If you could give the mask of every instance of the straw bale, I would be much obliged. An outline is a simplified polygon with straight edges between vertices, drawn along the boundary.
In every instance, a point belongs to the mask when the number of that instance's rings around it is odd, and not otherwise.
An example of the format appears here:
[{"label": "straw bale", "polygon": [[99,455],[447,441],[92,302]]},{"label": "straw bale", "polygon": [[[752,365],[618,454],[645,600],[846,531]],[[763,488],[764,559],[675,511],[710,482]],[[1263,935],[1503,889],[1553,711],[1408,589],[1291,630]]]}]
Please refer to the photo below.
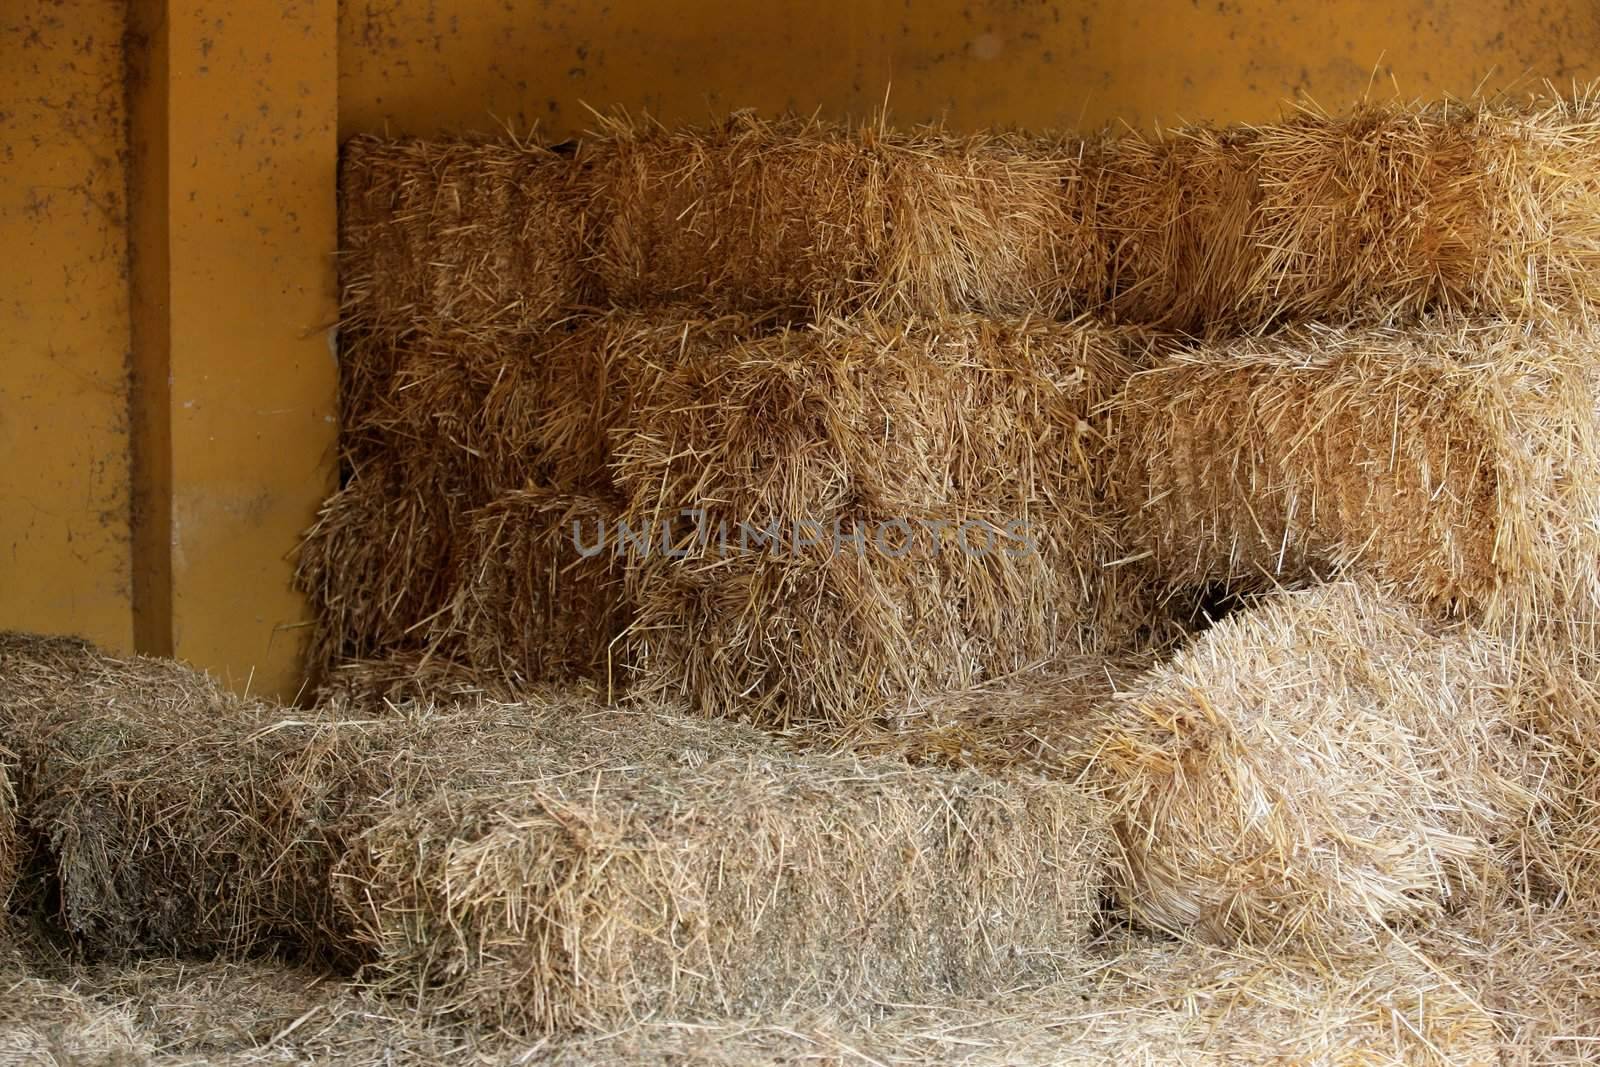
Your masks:
[{"label": "straw bale", "polygon": [[395,458],[368,462],[356,470],[353,478],[325,502],[299,548],[295,585],[308,596],[316,623],[307,663],[317,672],[343,660],[380,657],[423,647],[426,622],[447,605],[452,585],[457,540],[466,508],[455,506],[436,487],[410,479]]},{"label": "straw bale", "polygon": [[1495,1024],[1500,1046],[1499,1062],[1507,1067],[1557,1067],[1600,1064],[1600,918],[1592,907],[1524,902],[1452,919],[1423,934],[1419,947],[1424,958],[1453,980],[1489,1013]]},{"label": "straw bale", "polygon": [[473,515],[456,572],[457,585],[447,610],[436,616],[429,628],[429,645],[482,672],[521,684],[572,677],[608,677],[613,645],[627,623],[621,560],[616,554],[596,549],[598,537],[614,523],[617,509],[609,500],[526,488],[507,493]]},{"label": "straw bale", "polygon": [[551,1067],[668,1062],[693,1067],[877,1064],[898,1067],[935,1063],[988,1067],[1086,1067],[1111,1063],[1147,1065],[1317,1065],[1389,1064],[1437,1066],[1496,1063],[1497,1044],[1492,1021],[1446,977],[1431,972],[1400,946],[1390,946],[1328,963],[1218,952],[1215,948],[1119,935],[1097,950],[1093,967],[1074,979],[987,996],[894,1007],[868,1017],[786,1014],[702,1023],[655,1020],[621,1033],[574,1039],[547,1058]]},{"label": "straw bale", "polygon": [[984,135],[957,136],[938,129],[925,129],[903,137],[885,136],[878,140],[889,225],[869,305],[887,312],[936,316],[962,313],[1069,315],[1100,306],[1106,286],[1106,254],[1096,220],[1096,178],[1081,142]]},{"label": "straw bale", "polygon": [[645,533],[649,545],[626,544],[628,590],[636,612],[626,655],[644,692],[687,697],[695,707],[778,725],[867,719],[915,699],[1035,665],[1057,653],[1125,643],[1148,616],[1135,569],[1111,566],[1122,554],[1104,497],[1106,441],[1091,420],[1132,367],[1124,337],[1083,324],[1001,323],[967,317],[910,325],[868,317],[779,332],[683,362],[659,378],[634,411],[633,430],[614,438],[612,461],[629,534]]},{"label": "straw bale", "polygon": [[793,119],[770,123],[742,111],[716,127],[669,130],[653,124],[610,119],[587,146],[599,174],[592,217],[603,218],[594,265],[614,305],[633,308],[689,300],[724,310],[846,311],[868,309],[910,314],[1076,312],[1099,304],[1104,286],[1104,259],[1094,222],[1093,179],[1077,142],[987,136],[957,136],[933,127],[903,134],[872,127],[853,129]]},{"label": "straw bale", "polygon": [[549,151],[512,141],[431,141],[360,136],[346,142],[340,176],[341,311],[344,323],[400,335],[422,330],[505,333],[538,328],[575,306],[590,304],[596,293],[584,265],[587,167]]},{"label": "straw bale", "polygon": [[1262,257],[1243,319],[1256,323],[1278,318],[1406,320],[1434,307],[1509,314],[1576,308],[1594,303],[1600,291],[1595,268],[1600,265],[1600,171],[1594,150],[1600,145],[1600,118],[1591,99],[1580,98],[1367,105],[1338,117],[1308,109],[1258,131],[1260,202],[1253,235]]},{"label": "straw bale", "polygon": [[1112,481],[1123,498],[1129,554],[1147,555],[1154,570],[1175,588],[1219,583],[1237,589],[1293,585],[1338,571],[1369,571],[1395,584],[1420,603],[1523,631],[1546,625],[1565,631],[1591,631],[1600,585],[1595,562],[1600,556],[1600,437],[1595,420],[1597,378],[1589,330],[1575,323],[1535,325],[1439,319],[1413,331],[1312,328],[1200,347],[1135,376],[1112,405],[1108,432],[1118,446]]},{"label": "straw bale", "polygon": [[655,391],[658,381],[676,365],[697,360],[770,329],[772,319],[742,315],[705,316],[699,309],[679,307],[640,313],[611,313],[552,330],[539,338],[537,348],[502,350],[500,358],[484,361],[477,372],[489,385],[483,404],[481,437],[474,444],[502,491],[522,488],[525,481],[576,494],[603,495],[612,489],[610,466],[613,436],[631,423],[644,399]]},{"label": "straw bale", "polygon": [[661,707],[602,708],[594,688],[532,691],[524,703],[399,708],[294,710],[228,697],[202,676],[169,661],[110,659],[79,643],[9,636],[0,643],[0,701],[8,710],[5,742],[21,753],[21,794],[37,831],[50,845],[66,924],[95,956],[164,952],[235,955],[266,948],[348,964],[365,960],[377,985],[421,998],[423,1005],[542,1031],[670,1009],[699,1012],[841,1002],[857,995],[909,996],[1071,970],[1096,913],[1107,837],[1103,808],[1084,790],[1045,781],[1015,782],[844,756],[796,755],[754,729],[684,717]]},{"label": "straw bale", "polygon": [[18,879],[23,854],[22,832],[13,781],[16,775],[16,757],[0,740],[0,915],[2,915]]},{"label": "straw bale", "polygon": [[468,790],[465,772],[426,802],[381,801],[390,809],[340,862],[335,885],[376,959],[362,974],[380,988],[414,999],[422,1009],[465,1014],[525,1034],[570,1028],[610,1028],[651,1017],[689,1017],[846,1003],[866,998],[902,999],[1007,983],[1029,974],[1071,973],[1078,965],[1096,909],[1103,825],[1096,803],[1075,788],[1041,781],[1008,783],[982,777],[850,758],[784,755],[761,736],[729,725],[664,721],[636,711],[566,712],[530,724],[544,751],[517,779],[499,773]]},{"label": "straw bale", "polygon": [[1256,243],[1253,222],[1259,196],[1257,139],[1251,130],[1235,128],[1219,131],[1204,126],[1185,129],[1157,141],[1131,135],[1105,143],[1098,151],[1100,201],[1096,208],[1109,261],[1110,313],[1118,320],[1198,333],[1236,323],[1262,256]]},{"label": "straw bale", "polygon": [[608,120],[588,146],[597,170],[593,217],[600,220],[594,266],[612,303],[629,308],[689,300],[725,310],[807,309],[816,301],[848,305],[864,296],[888,227],[881,165],[861,138],[847,130],[795,120],[772,124],[740,111],[718,128],[674,130],[624,119]]},{"label": "straw bale", "polygon": [[1504,866],[1540,798],[1535,792],[1547,769],[1540,747],[1522,743],[1527,701],[1512,649],[1478,631],[1435,626],[1371,582],[1342,582],[1298,593],[1277,594],[1218,623],[1129,693],[1098,749],[1095,774],[1118,813],[1119,893],[1137,919],[1155,927],[1222,943],[1299,944],[1317,950],[1373,936],[1387,924],[1426,917],[1502,892],[1511,876]]}]

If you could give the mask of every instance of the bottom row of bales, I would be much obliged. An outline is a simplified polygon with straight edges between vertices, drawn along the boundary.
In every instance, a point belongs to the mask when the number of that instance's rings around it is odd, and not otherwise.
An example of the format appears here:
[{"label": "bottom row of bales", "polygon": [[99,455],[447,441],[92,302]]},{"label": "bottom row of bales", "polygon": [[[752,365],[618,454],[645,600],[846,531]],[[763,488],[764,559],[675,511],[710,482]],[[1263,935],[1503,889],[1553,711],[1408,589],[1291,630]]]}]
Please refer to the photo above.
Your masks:
[{"label": "bottom row of bales", "polygon": [[317,610],[319,663],[421,655],[526,684],[583,676],[647,697],[777,727],[892,721],[942,693],[994,682],[1056,659],[1151,649],[1181,633],[1205,590],[1264,591],[1351,573],[1373,574],[1431,613],[1476,620],[1500,633],[1591,647],[1600,590],[1600,440],[1593,423],[1600,378],[1586,326],[1441,318],[1422,331],[1295,329],[1273,335],[1181,347],[1090,324],[834,321],[808,328],[762,329],[749,320],[614,316],[580,324],[509,351],[419,346],[403,354],[383,417],[352,432],[353,478],[326,506],[302,549],[299,578]]},{"label": "bottom row of bales", "polygon": [[[47,902],[90,957],[287,955],[340,970],[443,1021],[524,1035],[625,1030],[648,1020],[788,1019],[876,1004],[929,1004],[906,1019],[987,1018],[998,1043],[1044,1041],[1047,1031],[1008,1032],[984,994],[1013,988],[1033,1020],[1085,1021],[1082,996],[1118,1005],[1125,966],[1146,977],[1128,1026],[1163,1002],[1157,1031],[1191,1053],[1201,1024],[1238,1031],[1240,1054],[1332,1045],[1415,1063],[1568,1040],[1595,1017],[1581,976],[1600,962],[1593,860],[1593,703],[1562,667],[1520,655],[1485,630],[1433,621],[1364,580],[1271,597],[1220,622],[1166,663],[1062,663],[1053,671],[928,702],[902,723],[772,736],[650,703],[614,708],[581,687],[503,703],[481,697],[445,707],[335,703],[307,713],[234,698],[170,662],[112,660],[76,643],[11,636],[0,644],[0,743],[14,758],[22,853],[35,858],[14,904]],[[1239,996],[1170,1002],[1184,973]],[[1501,996],[1522,975],[1549,981],[1536,1001]],[[1163,935],[1212,944],[1213,958],[1159,947]],[[899,1038],[934,1049],[939,1039],[910,1021]],[[1130,918],[1150,948],[1113,947]],[[645,1044],[685,1040],[669,1029],[632,1035]],[[1127,1035],[1100,1015],[1108,1049]]]}]

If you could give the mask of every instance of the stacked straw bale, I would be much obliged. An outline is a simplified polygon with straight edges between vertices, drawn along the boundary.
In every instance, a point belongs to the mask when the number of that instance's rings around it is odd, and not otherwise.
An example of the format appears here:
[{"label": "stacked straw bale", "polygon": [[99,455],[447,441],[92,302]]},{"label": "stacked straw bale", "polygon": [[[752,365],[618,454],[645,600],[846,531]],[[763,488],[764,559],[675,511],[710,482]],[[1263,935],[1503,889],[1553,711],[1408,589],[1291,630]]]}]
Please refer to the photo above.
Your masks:
[{"label": "stacked straw bale", "polygon": [[1174,587],[1220,584],[1236,589],[1292,585],[1338,571],[1367,571],[1392,582],[1417,602],[1522,632],[1544,627],[1573,632],[1591,631],[1599,598],[1600,431],[1593,417],[1599,392],[1590,331],[1576,323],[1518,324],[1444,318],[1416,330],[1303,328],[1273,336],[1207,344],[1136,375],[1112,405],[1109,432],[1118,445],[1112,480],[1123,502],[1130,553],[1148,556],[1155,571]]},{"label": "stacked straw bale", "polygon": [[626,648],[640,693],[687,698],[694,707],[774,724],[832,723],[884,714],[922,696],[1030,667],[1061,653],[1116,645],[1143,621],[1135,571],[1111,566],[1122,554],[1103,505],[1106,444],[1092,416],[1131,371],[1124,337],[1084,324],[1003,323],[969,317],[908,324],[864,317],[780,332],[680,362],[636,402],[631,433],[619,436],[611,459],[629,532],[650,531],[650,548],[627,547],[626,578],[635,613]]},{"label": "stacked straw bale", "polygon": [[1367,104],[1343,116],[1306,109],[1277,124],[1218,132],[1200,126],[1156,142],[1130,136],[1109,144],[1101,155],[1103,200],[1098,208],[1111,263],[1111,311],[1123,320],[1217,335],[1295,321],[1397,323],[1437,308],[1488,314],[1560,313],[1592,306],[1600,296],[1600,211],[1600,168],[1595,164],[1600,122],[1592,97],[1494,101],[1431,105]]},{"label": "stacked straw bale", "polygon": [[602,708],[594,691],[557,691],[519,704],[390,710],[374,721],[349,708],[299,712],[229,697],[203,677],[170,661],[110,659],[77,642],[6,636],[0,644],[0,701],[7,709],[4,742],[20,752],[22,804],[50,847],[67,925],[96,955],[236,953],[271,948],[360,963],[379,985],[516,1030],[611,1024],[663,1011],[706,1012],[839,1003],[858,995],[903,998],[1072,970],[1091,933],[1109,839],[1102,807],[1079,788],[1037,780],[1012,782],[843,756],[796,756],[755,731],[648,708]]},{"label": "stacked straw bale", "polygon": [[431,649],[461,663],[523,684],[576,677],[609,677],[613,646],[628,622],[621,561],[614,553],[599,551],[586,555],[602,530],[614,526],[617,510],[608,500],[536,489],[510,491],[475,513],[461,549],[463,556],[452,601],[431,623]]},{"label": "stacked straw bale", "polygon": [[903,135],[869,127],[856,130],[791,120],[772,124],[741,112],[717,128],[673,130],[621,120],[610,121],[585,148],[596,163],[596,193],[589,215],[602,219],[594,265],[614,305],[637,308],[685,300],[727,310],[815,313],[819,308],[937,315],[968,311],[1004,314],[1076,312],[1099,303],[1105,282],[1105,263],[1094,222],[1095,185],[1079,143],[984,136],[954,136],[933,128]]},{"label": "stacked straw bale", "polygon": [[1218,623],[1127,695],[1096,752],[1096,772],[1118,814],[1121,896],[1134,915],[1149,925],[1226,944],[1301,945],[1320,949],[1376,936],[1386,925],[1496,898],[1515,876],[1504,860],[1517,854],[1548,770],[1545,750],[1521,737],[1530,705],[1512,649],[1477,630],[1435,627],[1371,582],[1348,582],[1274,597]]},{"label": "stacked straw bale", "polygon": [[340,176],[342,318],[347,325],[399,336],[425,331],[469,337],[537,329],[569,309],[590,303],[596,293],[585,265],[586,168],[580,163],[540,148],[511,141],[428,141],[360,136],[346,142]]}]

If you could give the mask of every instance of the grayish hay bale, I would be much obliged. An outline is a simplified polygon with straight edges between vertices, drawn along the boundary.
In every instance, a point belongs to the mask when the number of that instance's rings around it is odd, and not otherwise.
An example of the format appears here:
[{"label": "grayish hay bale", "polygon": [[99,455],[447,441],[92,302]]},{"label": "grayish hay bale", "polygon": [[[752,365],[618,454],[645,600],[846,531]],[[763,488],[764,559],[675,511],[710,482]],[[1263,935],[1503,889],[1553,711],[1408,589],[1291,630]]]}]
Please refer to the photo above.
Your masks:
[{"label": "grayish hay bale", "polygon": [[1516,852],[1546,774],[1544,753],[1520,737],[1529,713],[1513,649],[1476,630],[1436,627],[1371,583],[1339,583],[1301,593],[1281,594],[1221,621],[1129,693],[1097,747],[1095,777],[1105,788],[1117,815],[1119,893],[1137,918],[1153,926],[1222,943],[1296,944],[1319,950],[1379,936],[1387,925],[1430,916],[1502,893],[1511,875],[1502,861]]},{"label": "grayish hay bale", "polygon": [[0,701],[7,709],[5,742],[20,751],[22,796],[35,828],[50,843],[67,925],[96,953],[113,957],[152,951],[235,955],[275,947],[360,963],[379,986],[416,997],[424,1006],[531,1031],[613,1023],[669,1010],[700,1013],[839,1003],[857,996],[909,997],[1071,971],[1091,932],[1107,843],[1104,810],[1081,789],[1041,781],[1011,782],[844,756],[795,755],[759,732],[646,707],[602,708],[592,690],[553,691],[521,704],[472,703],[456,708],[294,710],[227,697],[203,677],[167,661],[109,659],[78,643],[9,636],[0,644]]},{"label": "grayish hay bale", "polygon": [[384,796],[377,806],[388,811],[340,862],[335,884],[374,960],[363,973],[382,988],[414,998],[422,1008],[471,1015],[491,1025],[523,1032],[624,1025],[649,1017],[694,1017],[774,1008],[916,998],[1075,969],[1088,936],[1099,878],[1102,817],[1093,802],[1070,786],[998,781],[841,757],[783,755],[752,733],[625,712],[576,714],[571,709],[531,725],[544,754],[525,763],[519,778],[488,774],[474,790],[455,782],[424,802]]},{"label": "grayish hay bale", "polygon": [[10,898],[18,877],[23,851],[20,820],[13,780],[16,774],[16,756],[0,742],[0,915]]}]

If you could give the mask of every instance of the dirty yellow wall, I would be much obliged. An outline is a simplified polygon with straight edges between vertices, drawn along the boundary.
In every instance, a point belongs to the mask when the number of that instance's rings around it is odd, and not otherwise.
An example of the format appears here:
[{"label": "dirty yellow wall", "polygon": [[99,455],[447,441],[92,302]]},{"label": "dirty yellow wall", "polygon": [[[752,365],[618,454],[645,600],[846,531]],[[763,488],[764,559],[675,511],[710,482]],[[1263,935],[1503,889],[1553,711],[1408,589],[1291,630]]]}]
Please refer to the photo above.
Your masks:
[{"label": "dirty yellow wall", "polygon": [[1090,0],[1050,2],[1019,0],[766,0],[613,0],[609,3],[390,0],[342,4],[340,26],[340,133],[387,132],[425,135],[511,125],[520,132],[536,122],[553,137],[581,131],[589,120],[583,105],[645,110],[668,121],[693,120],[740,106],[857,117],[874,111],[887,95],[896,121],[947,120],[963,128],[1012,123],[1038,127],[1093,127],[1113,121],[1144,127],[1197,119],[1259,121],[1276,116],[1284,99],[1306,96],[1335,108],[1365,93],[1429,96],[1553,80],[1561,85],[1600,74],[1600,7],[1588,0],[1396,0],[1392,4],[1363,0]]},{"label": "dirty yellow wall", "polygon": [[123,6],[115,0],[19,1],[0,6],[0,627],[83,634],[118,650],[132,647],[129,539],[128,401],[129,315],[126,285]]}]

